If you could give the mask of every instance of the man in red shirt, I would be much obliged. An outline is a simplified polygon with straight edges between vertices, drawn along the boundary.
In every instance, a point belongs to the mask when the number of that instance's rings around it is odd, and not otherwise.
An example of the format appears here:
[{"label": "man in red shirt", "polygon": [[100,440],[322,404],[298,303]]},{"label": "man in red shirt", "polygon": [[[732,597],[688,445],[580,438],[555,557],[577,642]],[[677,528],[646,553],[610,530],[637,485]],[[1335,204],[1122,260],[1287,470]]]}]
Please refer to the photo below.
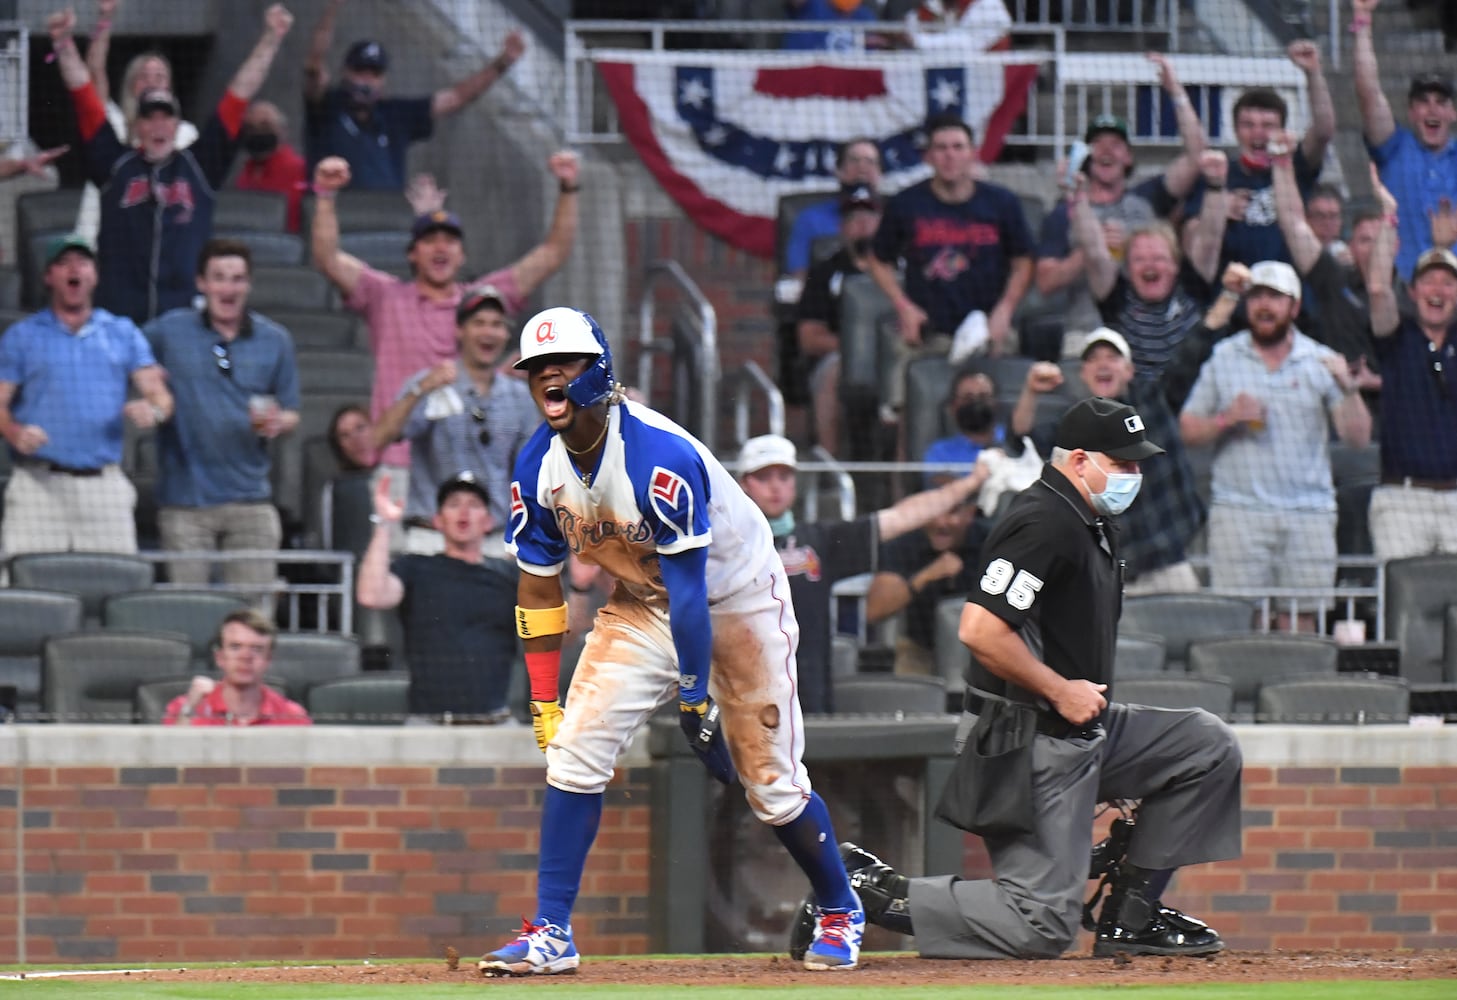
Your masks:
[{"label": "man in red shirt", "polygon": [[221,677],[217,679],[203,675],[195,676],[188,692],[175,698],[168,704],[163,721],[165,725],[310,725],[311,721],[303,707],[268,687],[263,680],[271,661],[276,630],[271,621],[250,608],[231,613],[222,621],[215,644],[214,659]]},{"label": "man in red shirt", "polygon": [[241,190],[259,190],[284,194],[288,200],[286,228],[289,233],[299,233],[301,226],[301,199],[308,185],[305,160],[286,140],[287,121],[280,109],[272,102],[259,100],[250,105],[243,119],[240,140],[246,156],[235,186]]}]

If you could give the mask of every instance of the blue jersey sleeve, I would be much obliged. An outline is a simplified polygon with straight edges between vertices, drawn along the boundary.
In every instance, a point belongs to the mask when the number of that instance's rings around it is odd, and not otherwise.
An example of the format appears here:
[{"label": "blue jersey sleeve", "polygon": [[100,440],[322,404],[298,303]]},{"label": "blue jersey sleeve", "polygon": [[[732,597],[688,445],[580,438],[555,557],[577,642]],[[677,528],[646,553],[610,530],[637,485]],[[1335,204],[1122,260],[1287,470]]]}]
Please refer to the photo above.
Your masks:
[{"label": "blue jersey sleeve", "polygon": [[640,432],[643,436],[628,452],[627,470],[636,494],[638,505],[652,531],[658,553],[666,556],[711,543],[709,511],[710,491],[707,468],[689,440],[677,434],[643,426]]},{"label": "blue jersey sleeve", "polygon": [[523,571],[541,575],[553,575],[567,560],[568,547],[560,531],[553,512],[540,504],[537,496],[541,461],[550,443],[551,431],[544,423],[540,429],[527,444],[518,458],[511,483],[507,549],[516,555],[518,565]]}]

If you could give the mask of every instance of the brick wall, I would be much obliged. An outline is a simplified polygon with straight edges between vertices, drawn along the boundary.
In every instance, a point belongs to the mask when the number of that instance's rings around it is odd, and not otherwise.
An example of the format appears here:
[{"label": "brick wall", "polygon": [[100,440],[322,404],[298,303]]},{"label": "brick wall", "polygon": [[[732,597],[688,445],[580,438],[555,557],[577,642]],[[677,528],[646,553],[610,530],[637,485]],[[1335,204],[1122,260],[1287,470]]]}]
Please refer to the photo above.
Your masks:
[{"label": "brick wall", "polygon": [[[0,962],[19,962],[22,912],[27,962],[366,958],[437,955],[449,943],[467,957],[496,944],[533,911],[542,775],[541,759],[526,731],[314,728],[270,733],[112,726],[0,726],[0,767]],[[1246,759],[1244,858],[1181,871],[1168,901],[1211,922],[1236,949],[1457,947],[1457,728],[1419,732],[1397,727],[1240,727]],[[579,945],[586,954],[640,954],[649,948],[650,767],[641,742],[630,749],[613,784],[574,920]],[[989,874],[980,842],[968,837],[964,875]]]},{"label": "brick wall", "polygon": [[[0,767],[0,962],[17,962],[16,810],[20,807],[24,841],[26,957],[27,962],[307,959],[437,955],[452,944],[466,957],[501,942],[534,912],[542,767],[373,766]],[[647,950],[648,814],[645,769],[622,771],[611,788],[573,925],[578,944],[593,955],[641,952]]]}]

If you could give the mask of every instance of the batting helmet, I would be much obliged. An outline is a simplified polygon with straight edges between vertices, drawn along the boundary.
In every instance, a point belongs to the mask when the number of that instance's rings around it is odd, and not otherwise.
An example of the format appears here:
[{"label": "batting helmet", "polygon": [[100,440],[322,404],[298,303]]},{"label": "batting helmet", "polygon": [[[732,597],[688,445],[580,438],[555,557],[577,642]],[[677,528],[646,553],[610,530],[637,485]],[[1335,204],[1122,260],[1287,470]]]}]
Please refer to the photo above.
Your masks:
[{"label": "batting helmet", "polygon": [[566,386],[567,399],[580,408],[591,406],[610,396],[614,386],[611,352],[604,332],[595,319],[583,311],[568,307],[555,307],[540,312],[527,321],[521,334],[519,359],[513,366],[518,369],[526,369],[534,359],[555,355],[596,356],[597,361]]}]

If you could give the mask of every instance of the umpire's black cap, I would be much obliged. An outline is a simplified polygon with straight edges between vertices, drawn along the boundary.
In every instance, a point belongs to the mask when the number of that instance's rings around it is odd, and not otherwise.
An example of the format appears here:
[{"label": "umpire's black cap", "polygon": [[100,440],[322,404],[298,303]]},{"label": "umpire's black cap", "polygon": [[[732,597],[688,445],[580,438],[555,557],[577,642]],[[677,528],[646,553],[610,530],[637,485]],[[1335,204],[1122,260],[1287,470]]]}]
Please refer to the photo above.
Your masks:
[{"label": "umpire's black cap", "polygon": [[489,506],[489,500],[484,486],[480,480],[472,471],[462,471],[441,484],[437,491],[437,510],[443,506],[449,496],[455,493],[464,491],[473,493],[480,498],[483,503]]},{"label": "umpire's black cap", "polygon": [[1070,450],[1078,449],[1104,454],[1121,461],[1136,461],[1165,453],[1163,448],[1147,440],[1143,420],[1132,407],[1112,399],[1096,396],[1081,401],[1070,408],[1061,419],[1056,432],[1055,443],[1058,447]]}]

